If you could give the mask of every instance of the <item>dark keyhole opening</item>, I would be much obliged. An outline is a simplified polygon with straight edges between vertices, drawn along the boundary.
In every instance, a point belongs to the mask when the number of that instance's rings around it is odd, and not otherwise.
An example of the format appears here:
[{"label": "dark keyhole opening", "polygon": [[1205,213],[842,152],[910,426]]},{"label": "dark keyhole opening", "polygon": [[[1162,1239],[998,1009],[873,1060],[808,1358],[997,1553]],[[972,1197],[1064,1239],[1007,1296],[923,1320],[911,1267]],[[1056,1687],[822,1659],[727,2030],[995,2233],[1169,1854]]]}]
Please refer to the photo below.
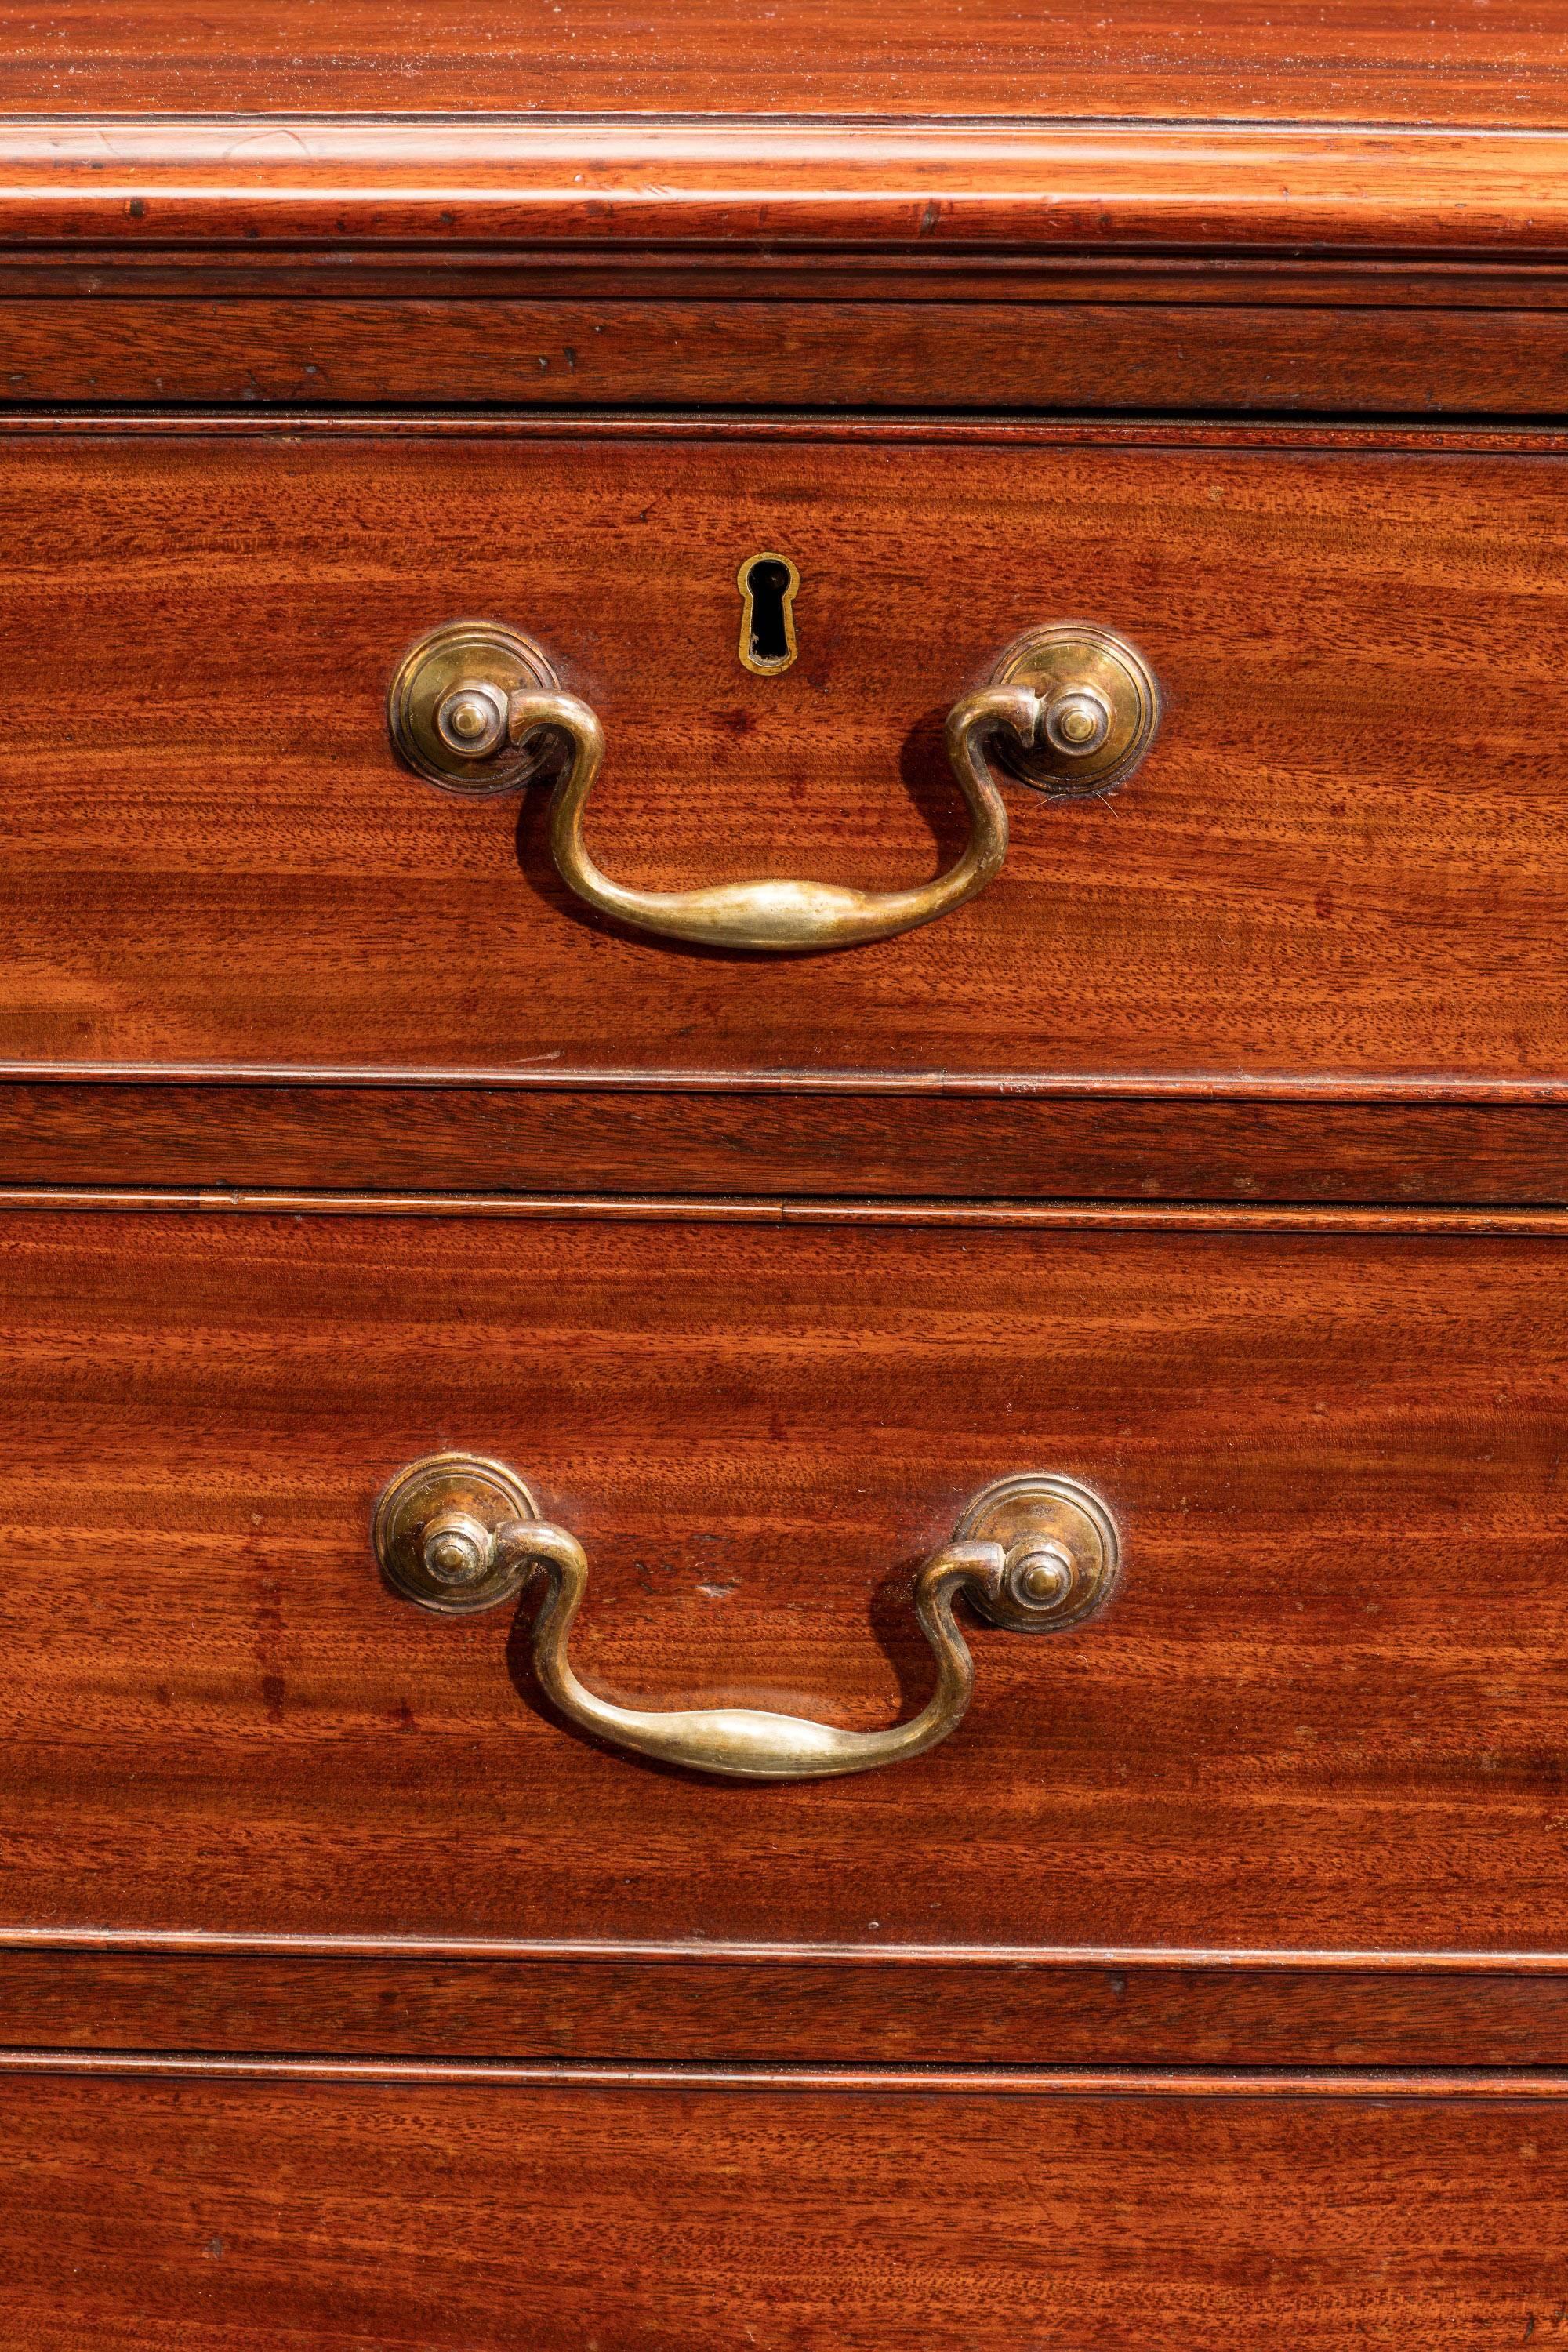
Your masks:
[{"label": "dark keyhole opening", "polygon": [[761,558],[749,568],[746,575],[747,590],[752,601],[750,642],[752,659],[761,662],[784,662],[790,652],[786,625],[786,607],[791,577],[787,566],[775,558]]}]

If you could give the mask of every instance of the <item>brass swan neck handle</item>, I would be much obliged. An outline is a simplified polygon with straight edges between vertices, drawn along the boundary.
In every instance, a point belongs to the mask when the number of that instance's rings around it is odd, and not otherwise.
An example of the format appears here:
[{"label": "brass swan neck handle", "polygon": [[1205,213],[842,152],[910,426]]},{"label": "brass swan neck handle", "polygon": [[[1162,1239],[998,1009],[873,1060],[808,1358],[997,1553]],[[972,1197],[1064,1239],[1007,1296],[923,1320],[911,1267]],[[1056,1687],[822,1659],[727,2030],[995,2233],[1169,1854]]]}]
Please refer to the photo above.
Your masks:
[{"label": "brass swan neck handle", "polygon": [[539,1681],[562,1715],[615,1745],[662,1761],[728,1777],[755,1780],[803,1780],[867,1771],[919,1754],[946,1738],[963,1718],[973,1693],[974,1663],[953,1618],[953,1601],[961,1591],[979,1600],[996,1595],[1005,1569],[1005,1551],[995,1543],[951,1544],[927,1561],[916,1578],[915,1615],[937,1661],[937,1688],[918,1716],[883,1731],[863,1732],[775,1712],[737,1707],[659,1712],[620,1707],[587,1690],[573,1670],[566,1652],[570,1631],[586,1590],[588,1569],[583,1547],[566,1530],[546,1522],[510,1523],[497,1533],[497,1551],[544,1569],[548,1585],[535,1621],[533,1657]]},{"label": "brass swan neck handle", "polygon": [[569,762],[552,793],[550,846],[559,875],[584,902],[633,929],[702,945],[773,952],[800,952],[847,948],[896,936],[948,913],[981,891],[1001,868],[1010,842],[1006,807],[984,760],[982,745],[990,735],[1009,733],[1022,750],[1034,747],[1043,719],[1044,702],[1027,687],[984,688],[960,698],[947,714],[945,735],[950,763],[969,813],[969,835],[961,855],[942,875],[912,888],[879,894],[803,879],[772,878],[668,893],[631,888],[612,879],[594,862],[584,842],[584,810],[604,762],[605,737],[598,717],[585,702],[561,691],[519,691],[510,699],[509,735],[518,746],[548,730],[566,739]]},{"label": "brass swan neck handle", "polygon": [[637,889],[614,880],[596,865],[584,843],[584,813],[605,761],[605,728],[592,706],[563,688],[552,664],[536,643],[496,623],[452,623],[427,634],[405,656],[392,683],[387,718],[394,745],[408,768],[447,790],[480,799],[528,784],[565,747],[552,792],[551,851],[562,878],[584,902],[626,927],[708,947],[787,954],[847,948],[891,938],[947,914],[979,894],[1002,868],[1009,847],[1009,818],[991,759],[994,756],[1014,780],[1057,795],[1101,793],[1122,782],[1142,759],[1159,722],[1159,689],[1144,659],[1122,636],[1091,623],[1062,623],[1027,632],[997,660],[987,682],[958,697],[945,716],[947,758],[969,817],[966,845],[946,871],[914,887],[879,893],[796,878],[769,878],[669,892]]},{"label": "brass swan neck handle", "polygon": [[688,1769],[751,1780],[795,1780],[858,1773],[916,1756],[947,1738],[963,1720],[973,1694],[974,1663],[952,1612],[961,1592],[991,1622],[1023,1632],[1059,1631],[1082,1622],[1109,1600],[1120,1568],[1117,1533],[1103,1503],[1073,1481],[1039,1473],[996,1481],[970,1500],[952,1537],[921,1568],[914,1587],[915,1616],[936,1660],[936,1689],[914,1717],[878,1732],[857,1731],[775,1712],[742,1707],[659,1711],[620,1706],[588,1689],[571,1667],[567,1643],[589,1582],[586,1552],[569,1530],[539,1517],[530,1492],[506,1465],[466,1454],[442,1454],[411,1465],[385,1489],[375,1508],[373,1544],[387,1581],[401,1596],[439,1614],[467,1614],[504,1602],[542,1570],[546,1588],[533,1624],[533,1664],[539,1682],[562,1716],[616,1747]]}]

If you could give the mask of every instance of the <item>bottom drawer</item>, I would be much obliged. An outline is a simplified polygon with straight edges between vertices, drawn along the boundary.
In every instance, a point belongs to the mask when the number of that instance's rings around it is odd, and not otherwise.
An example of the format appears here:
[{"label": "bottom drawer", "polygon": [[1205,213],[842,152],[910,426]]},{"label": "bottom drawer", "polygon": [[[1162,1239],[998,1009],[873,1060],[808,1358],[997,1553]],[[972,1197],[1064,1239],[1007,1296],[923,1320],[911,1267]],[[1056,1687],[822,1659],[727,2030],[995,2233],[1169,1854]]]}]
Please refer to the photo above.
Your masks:
[{"label": "bottom drawer", "polygon": [[[786,1958],[1147,1956],[1568,1956],[1567,1252],[1556,1233],[1218,1229],[710,1222],[268,1213],[0,1215],[0,1942],[190,1937],[321,1958]],[[1047,1637],[966,1619],[975,1697],[958,1732],[927,1753],[847,1779],[723,1781],[670,1769],[563,1719],[542,1680],[539,1580],[477,1614],[429,1615],[388,1588],[370,1548],[376,1491],[405,1465],[452,1447],[510,1462],[592,1563],[570,1656],[584,1685],[623,1708],[770,1710],[872,1734],[931,1700],[933,1658],[912,1610],[916,1570],[988,1481],[1045,1471],[1091,1488],[1120,1527],[1122,1580],[1099,1614]],[[653,2004],[606,2041],[591,2002],[562,1995],[552,2020],[521,2008],[510,2042],[448,2042],[447,2055],[867,2061],[912,2054],[868,2018],[804,2042],[710,2012],[711,2038],[661,2044]],[[1180,2061],[1194,2044],[1060,2048],[1004,2005],[976,2018],[938,2001],[920,2057],[956,2062]],[[311,2047],[258,2012],[242,2048]],[[1225,2058],[1300,2060],[1277,2042]],[[14,2013],[5,2040],[41,2040]]]},{"label": "bottom drawer", "polygon": [[1537,2078],[1444,2086],[1415,2078],[1075,2082],[953,2089],[821,2075],[789,2089],[713,2074],[594,2086],[482,2069],[302,2075],[257,2067],[183,2078],[0,2074],[1,2341],[8,2347],[93,2346],[95,2352],[230,2352],[258,2343],[441,2352],[983,2352],[1226,2351],[1266,2342],[1325,2352],[1567,2341],[1561,2250],[1568,2222],[1568,2101]]}]

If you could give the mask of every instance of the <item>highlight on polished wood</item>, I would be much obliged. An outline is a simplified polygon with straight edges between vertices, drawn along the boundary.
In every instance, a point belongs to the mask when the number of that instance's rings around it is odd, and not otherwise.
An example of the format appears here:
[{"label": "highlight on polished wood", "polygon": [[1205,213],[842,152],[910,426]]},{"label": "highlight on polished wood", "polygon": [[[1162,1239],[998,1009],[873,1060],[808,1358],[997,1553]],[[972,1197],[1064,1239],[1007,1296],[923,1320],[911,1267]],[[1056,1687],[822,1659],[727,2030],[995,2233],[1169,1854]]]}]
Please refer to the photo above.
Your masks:
[{"label": "highlight on polished wood", "polygon": [[963,246],[1253,251],[1307,245],[1330,254],[1404,247],[1420,254],[1563,257],[1568,173],[1558,132],[1568,120],[1568,79],[1558,56],[1552,123],[1452,126],[1437,140],[1425,124],[1205,123],[1032,121],[1010,103],[992,121],[720,121],[680,112],[584,121],[582,111],[369,123],[280,115],[267,124],[174,114],[163,121],[39,119],[0,111],[0,218],[58,244],[142,246],[183,236],[309,242],[325,233],[339,242],[529,245],[803,241],[845,247]]}]

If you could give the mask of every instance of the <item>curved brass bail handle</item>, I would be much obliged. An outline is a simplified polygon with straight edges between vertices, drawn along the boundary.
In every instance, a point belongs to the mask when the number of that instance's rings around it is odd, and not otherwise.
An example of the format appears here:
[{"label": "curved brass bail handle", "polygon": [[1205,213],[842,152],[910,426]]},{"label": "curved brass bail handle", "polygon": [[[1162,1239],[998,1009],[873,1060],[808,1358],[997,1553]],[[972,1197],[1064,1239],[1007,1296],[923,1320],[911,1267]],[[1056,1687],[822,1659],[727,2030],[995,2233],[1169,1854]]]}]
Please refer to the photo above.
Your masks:
[{"label": "curved brass bail handle", "polygon": [[953,1601],[961,1590],[981,1601],[997,1595],[1005,1567],[1003,1547],[990,1542],[949,1545],[925,1563],[915,1584],[915,1613],[937,1662],[937,1685],[928,1704],[910,1720],[879,1732],[859,1732],[780,1713],[738,1707],[651,1712],[618,1706],[589,1691],[574,1672],[567,1654],[568,1636],[587,1587],[587,1561],[582,1547],[569,1532],[547,1522],[514,1523],[498,1531],[498,1550],[544,1569],[547,1592],[535,1620],[533,1661],[540,1684],[563,1717],[616,1746],[661,1761],[721,1776],[755,1780],[804,1780],[867,1771],[919,1754],[946,1738],[961,1723],[973,1694],[973,1662],[952,1615]]},{"label": "curved brass bail handle", "polygon": [[1060,1631],[1080,1623],[1108,1601],[1119,1574],[1119,1544],[1114,1525],[1100,1499],[1069,1479],[1035,1473],[996,1481],[972,1498],[952,1536],[921,1568],[913,1591],[916,1618],[937,1662],[937,1687],[911,1719],[878,1732],[853,1731],[805,1718],[745,1707],[658,1711],[620,1706],[586,1688],[570,1664],[568,1640],[588,1583],[588,1562],[582,1545],[567,1529],[536,1517],[531,1493],[507,1466],[476,1456],[445,1454],[411,1465],[386,1488],[376,1507],[373,1540],[381,1567],[394,1591],[437,1614],[468,1614],[512,1598],[537,1568],[544,1571],[547,1591],[533,1623],[533,1662],[539,1682],[563,1717],[615,1746],[676,1766],[724,1777],[765,1780],[805,1780],[863,1772],[920,1754],[948,1737],[964,1717],[973,1692],[974,1663],[952,1614],[960,1592],[990,1622],[1020,1632]]},{"label": "curved brass bail handle", "polygon": [[563,691],[521,689],[509,699],[508,735],[515,746],[547,730],[566,738],[570,764],[553,790],[550,816],[551,851],[561,877],[582,900],[625,924],[655,934],[716,947],[787,953],[843,948],[892,937],[941,917],[973,898],[994,877],[1006,856],[1009,836],[1007,811],[980,748],[987,735],[1007,734],[1026,752],[1037,740],[1046,704],[1028,686],[985,687],[963,697],[949,711],[944,733],[950,761],[969,814],[970,832],[964,850],[950,868],[928,883],[899,892],[873,893],[805,880],[768,879],[669,893],[637,890],[615,882],[595,864],[583,841],[584,812],[603,764],[603,726],[589,705]]},{"label": "curved brass bail handle", "polygon": [[582,839],[584,811],[604,761],[604,729],[589,704],[562,690],[553,667],[538,643],[497,622],[443,623],[407,649],[388,687],[387,723],[395,752],[412,772],[446,791],[479,800],[527,786],[542,770],[547,743],[563,740],[569,755],[552,792],[549,836],[561,877],[584,902],[629,928],[710,947],[787,953],[844,948],[891,938],[952,911],[984,889],[1008,854],[1009,821],[990,758],[1015,782],[1052,797],[1103,796],[1130,777],[1147,752],[1160,721],[1161,689],[1145,659],[1126,638],[1095,622],[1057,622],[1027,630],[1001,655],[985,684],[952,704],[944,724],[949,761],[968,812],[969,835],[962,854],[943,874],[912,888],[880,894],[804,880],[773,878],[669,893],[629,889],[595,866]]}]

